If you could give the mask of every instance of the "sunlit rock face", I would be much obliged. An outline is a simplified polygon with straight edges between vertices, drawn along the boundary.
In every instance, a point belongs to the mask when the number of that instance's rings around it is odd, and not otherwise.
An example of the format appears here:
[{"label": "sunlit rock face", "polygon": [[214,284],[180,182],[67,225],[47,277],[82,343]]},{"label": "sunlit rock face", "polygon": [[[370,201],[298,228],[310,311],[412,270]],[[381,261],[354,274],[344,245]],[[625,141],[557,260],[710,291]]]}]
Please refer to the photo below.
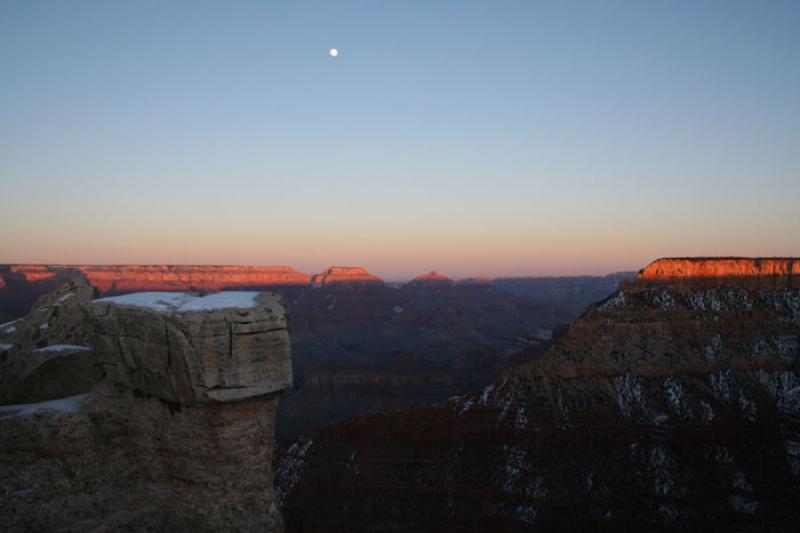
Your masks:
[{"label": "sunlit rock face", "polygon": [[361,267],[330,267],[322,273],[313,276],[311,281],[314,286],[319,286],[339,284],[352,283],[362,284],[367,283],[373,283],[382,284],[383,282],[379,277],[371,274],[365,269]]},{"label": "sunlit rock face", "polygon": [[664,258],[655,261],[646,267],[638,274],[637,279],[641,281],[654,280],[689,280],[723,278],[754,278],[764,282],[786,283],[795,286],[800,286],[800,259],[790,258]]},{"label": "sunlit rock face", "polygon": [[245,289],[264,289],[273,286],[307,285],[310,281],[310,276],[285,266],[271,267],[166,265],[130,265],[126,266],[82,266],[78,268],[87,278],[91,284],[97,287],[104,293],[118,293],[142,291],[183,291],[192,290],[215,291],[238,288]]},{"label": "sunlit rock face", "polygon": [[277,396],[291,386],[291,366],[287,319],[278,298],[268,294],[249,292],[224,292],[205,296],[180,293],[138,293],[95,301],[90,304],[93,344],[107,376],[87,395],[64,399],[37,406],[0,406],[0,520],[8,531],[94,530],[113,531],[280,531],[284,526],[274,498],[271,464]]},{"label": "sunlit rock face", "polygon": [[533,527],[549,530],[691,528],[746,530],[751,527],[793,530],[800,519],[800,351],[800,289],[789,282],[774,283],[772,266],[761,275],[723,276],[710,286],[704,281],[708,272],[730,272],[728,259],[716,265],[703,258],[702,277],[654,280],[641,277],[592,307],[536,362],[507,371],[501,378],[480,390],[436,407],[381,415],[364,416],[320,429],[286,449],[275,465],[288,524],[294,528],[327,529],[355,527],[354,517],[368,528],[401,529],[424,523],[428,528],[482,530],[521,530]]},{"label": "sunlit rock face", "polygon": [[15,265],[10,268],[11,275],[17,274],[22,276],[27,282],[32,283],[41,281],[55,277],[56,274],[46,266],[38,265]]},{"label": "sunlit rock face", "polygon": [[312,277],[286,266],[253,267],[249,266],[151,265],[0,265],[0,321],[5,316],[18,317],[28,312],[31,306],[39,296],[49,293],[67,281],[83,279],[106,295],[113,295],[146,291],[170,291],[174,292],[193,291],[210,292],[224,290],[273,290],[296,291],[309,286]]}]

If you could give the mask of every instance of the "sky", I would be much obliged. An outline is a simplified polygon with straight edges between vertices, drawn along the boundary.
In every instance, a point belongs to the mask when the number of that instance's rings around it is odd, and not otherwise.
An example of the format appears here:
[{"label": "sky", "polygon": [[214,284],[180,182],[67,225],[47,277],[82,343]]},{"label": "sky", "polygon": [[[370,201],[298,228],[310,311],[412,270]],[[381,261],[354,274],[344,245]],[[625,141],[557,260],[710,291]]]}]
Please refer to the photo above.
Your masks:
[{"label": "sky", "polygon": [[5,0],[0,5],[0,263],[152,263],[288,265],[312,274],[332,265],[360,265],[388,279],[403,279],[435,268],[450,276],[596,274],[639,269],[658,257],[703,255],[800,256],[800,1],[612,1],[324,1],[114,2]]}]

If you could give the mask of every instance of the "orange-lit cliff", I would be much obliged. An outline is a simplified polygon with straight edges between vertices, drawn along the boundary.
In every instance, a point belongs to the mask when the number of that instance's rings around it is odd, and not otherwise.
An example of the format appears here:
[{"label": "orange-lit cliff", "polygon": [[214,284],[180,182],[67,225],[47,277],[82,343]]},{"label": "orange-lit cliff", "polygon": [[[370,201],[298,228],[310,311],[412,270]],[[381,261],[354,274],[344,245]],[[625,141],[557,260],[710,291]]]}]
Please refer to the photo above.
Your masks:
[{"label": "orange-lit cliff", "polygon": [[315,285],[327,285],[339,283],[383,283],[382,279],[369,273],[366,269],[359,267],[331,267],[322,273],[315,275],[310,281]]},{"label": "orange-lit cliff", "polygon": [[60,275],[69,276],[78,273],[83,274],[91,284],[105,293],[112,292],[161,291],[205,290],[210,291],[238,288],[268,288],[274,286],[306,285],[310,283],[310,276],[285,266],[270,266],[264,267],[242,266],[170,265],[13,265],[0,269],[0,279],[4,278],[3,285],[16,278],[30,284],[53,279]]},{"label": "orange-lit cliff", "polygon": [[795,276],[800,277],[800,258],[760,258],[726,257],[724,258],[664,258],[656,260],[639,272],[637,279],[641,281],[656,280],[677,280],[689,278],[726,278],[749,277],[780,277],[791,278]]}]

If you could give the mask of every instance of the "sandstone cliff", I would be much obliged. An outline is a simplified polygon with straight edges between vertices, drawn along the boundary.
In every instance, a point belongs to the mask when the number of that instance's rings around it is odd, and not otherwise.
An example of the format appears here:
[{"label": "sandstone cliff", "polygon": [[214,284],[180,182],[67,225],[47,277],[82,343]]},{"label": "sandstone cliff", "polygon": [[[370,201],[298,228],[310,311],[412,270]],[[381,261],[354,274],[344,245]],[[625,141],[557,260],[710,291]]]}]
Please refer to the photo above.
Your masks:
[{"label": "sandstone cliff", "polygon": [[509,371],[481,391],[452,400],[438,407],[355,418],[317,431],[286,449],[276,465],[288,525],[308,530],[359,527],[367,529],[423,530],[514,531],[538,527],[544,530],[702,528],[747,531],[760,528],[793,531],[800,517],[796,503],[800,493],[800,289],[784,279],[776,285],[772,270],[764,271],[768,281],[750,283],[759,276],[730,277],[727,263],[714,265],[705,259],[692,266],[698,272],[727,272],[713,285],[692,278],[651,280],[643,276],[587,311],[545,355],[535,362]]},{"label": "sandstone cliff", "polygon": [[90,308],[94,344],[107,376],[91,393],[36,405],[0,406],[0,521],[8,531],[52,530],[209,531],[278,531],[283,524],[275,503],[271,466],[275,408],[278,395],[291,386],[291,369],[286,317],[277,299],[267,294],[232,292],[198,296],[176,293],[141,293],[95,301]]},{"label": "sandstone cliff", "polygon": [[664,258],[655,261],[643,269],[637,276],[637,280],[668,280],[691,279],[691,280],[721,278],[755,278],[763,281],[775,281],[779,283],[787,283],[794,286],[800,286],[800,260],[793,258]]}]

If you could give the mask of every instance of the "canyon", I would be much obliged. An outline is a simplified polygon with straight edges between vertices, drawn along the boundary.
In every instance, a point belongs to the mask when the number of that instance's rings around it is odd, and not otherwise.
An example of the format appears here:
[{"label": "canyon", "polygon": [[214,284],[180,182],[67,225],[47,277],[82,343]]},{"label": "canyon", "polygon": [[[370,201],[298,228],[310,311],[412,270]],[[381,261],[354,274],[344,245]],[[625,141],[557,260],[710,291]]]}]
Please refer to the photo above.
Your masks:
[{"label": "canyon", "polygon": [[[549,345],[549,340],[536,337],[540,331],[550,331],[575,319],[587,304],[609,295],[626,276],[570,278],[517,278],[506,291],[489,279],[454,281],[438,273],[423,274],[407,284],[387,284],[362,267],[332,267],[312,277],[287,267],[189,266],[174,265],[80,266],[0,265],[0,275],[9,281],[7,289],[0,289],[0,311],[8,313],[0,321],[10,321],[29,311],[37,297],[48,295],[65,283],[81,281],[107,297],[141,291],[269,290],[279,294],[292,317],[293,389],[280,400],[276,431],[280,438],[294,438],[319,425],[340,420],[351,415],[431,404],[482,386],[496,378],[504,368],[539,356]],[[0,343],[14,342],[1,334]]]},{"label": "canyon", "polygon": [[695,264],[685,259],[656,261],[605,299],[589,307],[542,356],[532,362],[510,368],[482,389],[447,400],[437,406],[359,416],[325,427],[281,447],[275,463],[277,490],[288,526],[292,530],[377,529],[428,531],[451,529],[467,531],[671,529],[794,530],[800,515],[796,503],[800,490],[800,294],[794,259],[702,259]]},{"label": "canyon", "polygon": [[[359,270],[326,272],[326,276],[357,281],[326,281],[276,294],[256,291],[104,293],[85,276],[54,269],[15,269],[10,285],[62,283],[53,291],[40,295],[25,315],[0,327],[0,518],[8,531],[100,529],[206,531],[225,529],[310,531],[355,530],[472,531],[668,529],[794,530],[800,486],[800,288],[795,259],[676,259],[655,260],[635,276],[454,282],[430,275],[396,288],[367,278]],[[569,306],[597,292],[605,293],[567,326]],[[569,299],[542,300],[548,293]]]}]

